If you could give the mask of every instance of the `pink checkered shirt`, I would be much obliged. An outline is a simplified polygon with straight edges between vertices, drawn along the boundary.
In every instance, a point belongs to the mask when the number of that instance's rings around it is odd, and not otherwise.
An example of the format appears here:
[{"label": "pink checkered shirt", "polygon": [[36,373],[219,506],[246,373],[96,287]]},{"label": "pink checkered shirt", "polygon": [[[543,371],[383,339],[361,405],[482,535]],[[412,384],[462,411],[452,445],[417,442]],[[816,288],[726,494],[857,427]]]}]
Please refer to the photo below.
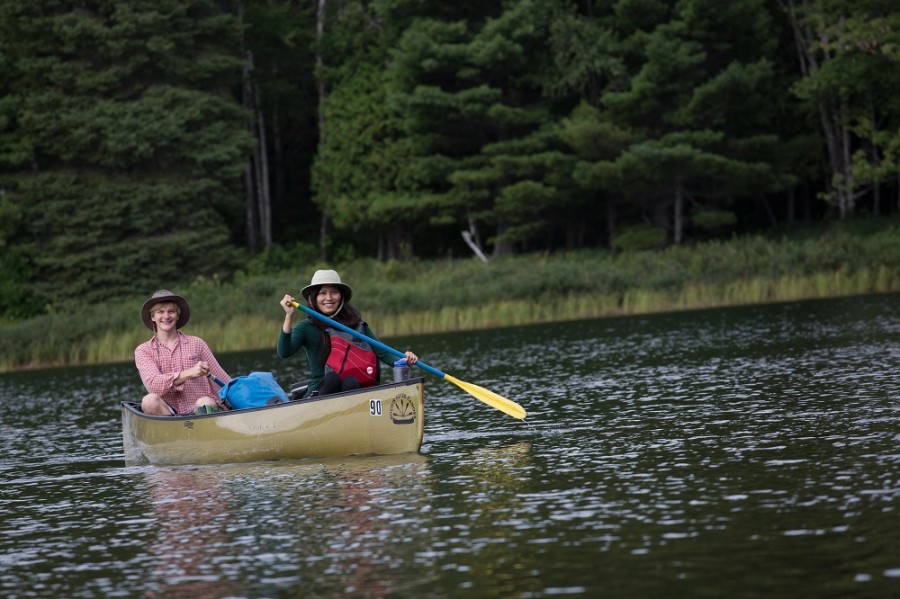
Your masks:
[{"label": "pink checkered shirt", "polygon": [[186,335],[179,331],[178,340],[174,348],[170,349],[164,344],[160,344],[155,336],[135,349],[135,363],[144,384],[148,392],[157,394],[180,414],[193,412],[196,400],[204,396],[214,397],[221,406],[221,401],[218,397],[218,384],[205,377],[192,378],[177,386],[173,384],[180,372],[195,366],[198,361],[203,360],[209,363],[211,373],[225,384],[231,379],[221,367],[206,343],[199,337]]}]

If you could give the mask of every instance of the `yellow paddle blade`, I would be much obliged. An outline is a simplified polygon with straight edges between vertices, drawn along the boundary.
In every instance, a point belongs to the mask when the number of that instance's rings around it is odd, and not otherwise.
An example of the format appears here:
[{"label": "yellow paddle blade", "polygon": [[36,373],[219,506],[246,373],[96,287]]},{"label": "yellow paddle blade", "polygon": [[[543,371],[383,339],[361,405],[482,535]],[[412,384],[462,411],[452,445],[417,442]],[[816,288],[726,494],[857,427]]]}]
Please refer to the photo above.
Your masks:
[{"label": "yellow paddle blade", "polygon": [[505,413],[513,418],[524,419],[526,415],[526,411],[519,404],[477,385],[459,380],[447,374],[444,374],[444,379],[456,385],[477,399],[496,409]]}]

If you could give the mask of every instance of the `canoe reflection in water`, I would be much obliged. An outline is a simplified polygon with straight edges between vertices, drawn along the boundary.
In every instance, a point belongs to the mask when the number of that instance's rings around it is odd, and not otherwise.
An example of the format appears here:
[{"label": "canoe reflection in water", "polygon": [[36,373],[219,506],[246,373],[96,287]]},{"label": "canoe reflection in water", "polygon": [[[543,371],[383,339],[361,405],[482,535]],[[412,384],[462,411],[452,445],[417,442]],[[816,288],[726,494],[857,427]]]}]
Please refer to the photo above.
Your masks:
[{"label": "canoe reflection in water", "polygon": [[222,575],[221,561],[228,558],[220,552],[229,543],[226,534],[229,517],[220,487],[221,483],[207,473],[199,472],[195,469],[152,469],[147,474],[153,518],[157,524],[155,536],[148,549],[153,561],[151,580],[147,581],[146,597],[161,599],[174,596],[209,597],[241,596],[242,584]]},{"label": "canoe reflection in water", "polygon": [[[428,581],[397,581],[396,571],[415,560],[415,552],[428,542],[429,532],[416,520],[432,499],[432,479],[427,456],[411,454],[193,467],[155,468],[147,472],[153,516],[159,528],[149,550],[157,564],[148,586],[154,589],[152,597],[278,596],[290,591],[290,596],[331,596],[337,588],[352,596],[389,597]],[[404,539],[392,544],[385,539]]]}]

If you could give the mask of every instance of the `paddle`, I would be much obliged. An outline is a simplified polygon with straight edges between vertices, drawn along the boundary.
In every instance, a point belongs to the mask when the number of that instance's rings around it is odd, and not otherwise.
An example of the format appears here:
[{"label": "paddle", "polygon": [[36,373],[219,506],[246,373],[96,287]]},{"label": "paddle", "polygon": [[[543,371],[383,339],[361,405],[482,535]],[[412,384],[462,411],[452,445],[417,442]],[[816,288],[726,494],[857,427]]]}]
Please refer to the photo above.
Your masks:
[{"label": "paddle", "polygon": [[[208,378],[216,383],[220,388],[225,387],[226,383],[221,380],[217,377],[210,371],[207,375],[207,379]],[[222,398],[223,403],[225,404],[228,409],[233,409],[233,407],[227,398]]]},{"label": "paddle", "polygon": [[[517,419],[525,419],[526,411],[518,404],[491,391],[477,385],[457,379],[418,360],[415,365],[424,370],[454,384],[482,402]],[[380,348],[400,358],[405,358],[405,353],[401,352],[338,322],[308,307],[301,305],[294,301],[291,305],[324,322],[333,327],[353,335],[376,347]]]}]

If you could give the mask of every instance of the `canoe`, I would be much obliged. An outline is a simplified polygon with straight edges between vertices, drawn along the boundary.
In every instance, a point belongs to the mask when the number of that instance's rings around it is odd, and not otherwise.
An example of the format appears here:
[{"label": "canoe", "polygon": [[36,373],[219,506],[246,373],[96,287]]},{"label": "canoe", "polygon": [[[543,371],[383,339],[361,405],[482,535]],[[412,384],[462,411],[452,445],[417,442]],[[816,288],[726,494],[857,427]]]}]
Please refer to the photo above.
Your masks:
[{"label": "canoe", "polygon": [[318,397],[308,398],[267,406],[199,415],[155,416],[142,413],[139,403],[122,402],[124,460],[128,465],[149,464],[205,464],[285,459],[341,457],[355,455],[386,455],[420,451],[424,429],[424,379],[413,378],[405,381]]}]

